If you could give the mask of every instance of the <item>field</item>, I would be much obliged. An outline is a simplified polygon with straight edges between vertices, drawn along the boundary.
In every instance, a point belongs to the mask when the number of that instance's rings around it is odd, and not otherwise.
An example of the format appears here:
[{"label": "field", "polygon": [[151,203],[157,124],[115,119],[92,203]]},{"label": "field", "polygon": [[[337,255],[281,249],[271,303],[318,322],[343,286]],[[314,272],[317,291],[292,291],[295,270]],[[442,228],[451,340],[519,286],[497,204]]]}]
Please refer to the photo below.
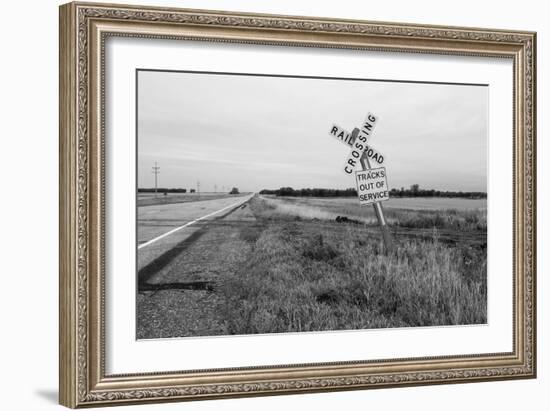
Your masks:
[{"label": "field", "polygon": [[452,209],[421,207],[410,202],[407,209],[398,201],[386,204],[386,216],[394,235],[394,248],[389,254],[385,252],[372,207],[358,207],[356,199],[286,198],[256,195],[249,201],[219,218],[206,222],[194,231],[191,239],[184,240],[161,257],[170,260],[156,266],[155,261],[140,270],[138,302],[138,338],[216,335],[426,326],[486,323],[487,285],[486,261],[487,221],[485,203],[474,200]]}]

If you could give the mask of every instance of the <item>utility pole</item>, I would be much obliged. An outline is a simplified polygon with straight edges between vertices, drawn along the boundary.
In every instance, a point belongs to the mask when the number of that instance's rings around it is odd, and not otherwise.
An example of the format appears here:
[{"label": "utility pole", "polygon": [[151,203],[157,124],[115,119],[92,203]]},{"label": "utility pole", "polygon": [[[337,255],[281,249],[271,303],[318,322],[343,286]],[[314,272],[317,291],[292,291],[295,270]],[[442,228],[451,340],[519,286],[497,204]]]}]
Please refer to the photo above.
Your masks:
[{"label": "utility pole", "polygon": [[197,190],[198,198],[200,198],[200,183],[201,182],[197,181]]},{"label": "utility pole", "polygon": [[155,197],[157,197],[158,179],[158,175],[160,172],[160,166],[158,166],[156,161],[155,160],[155,165],[152,169],[155,176]]},{"label": "utility pole", "polygon": [[214,192],[217,193],[217,186],[215,183],[214,188]]}]

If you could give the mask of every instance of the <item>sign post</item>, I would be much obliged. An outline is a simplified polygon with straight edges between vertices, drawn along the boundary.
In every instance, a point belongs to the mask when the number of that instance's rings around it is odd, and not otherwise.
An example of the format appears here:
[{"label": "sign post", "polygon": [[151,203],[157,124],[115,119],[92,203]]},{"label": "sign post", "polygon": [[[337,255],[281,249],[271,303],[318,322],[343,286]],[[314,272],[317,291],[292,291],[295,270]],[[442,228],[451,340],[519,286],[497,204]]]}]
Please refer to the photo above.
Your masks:
[{"label": "sign post", "polygon": [[[372,204],[380,227],[382,234],[385,246],[386,252],[390,252],[393,248],[393,244],[391,234],[385,218],[382,205],[380,201],[374,201]],[[365,152],[360,159],[360,163],[364,171],[370,170],[371,168],[369,157]],[[355,128],[352,134],[359,133],[359,129]]]},{"label": "sign post", "polygon": [[[373,206],[382,234],[386,252],[390,252],[393,248],[393,244],[390,231],[385,218],[382,205],[379,201],[372,201]],[[367,151],[364,151],[359,159],[362,167],[363,171],[367,171],[371,169],[371,166],[368,153]],[[355,141],[360,132],[359,128],[354,128],[353,132],[352,130],[350,141]],[[385,188],[387,194],[387,183]],[[359,186],[358,188],[358,195],[359,193]],[[384,182],[385,180],[385,174],[384,177]],[[388,199],[387,197],[384,199]]]}]

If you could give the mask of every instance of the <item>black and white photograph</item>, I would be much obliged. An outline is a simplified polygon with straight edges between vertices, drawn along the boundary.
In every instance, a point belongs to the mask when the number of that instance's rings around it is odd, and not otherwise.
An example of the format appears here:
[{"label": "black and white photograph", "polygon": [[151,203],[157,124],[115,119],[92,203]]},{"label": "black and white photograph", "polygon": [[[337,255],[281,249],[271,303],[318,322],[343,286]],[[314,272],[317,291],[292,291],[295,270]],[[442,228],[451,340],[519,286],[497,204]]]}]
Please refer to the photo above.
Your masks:
[{"label": "black and white photograph", "polygon": [[485,85],[222,73],[149,70],[136,71],[137,101],[137,339],[352,330],[403,327],[451,326],[487,323],[487,131],[488,91]]}]

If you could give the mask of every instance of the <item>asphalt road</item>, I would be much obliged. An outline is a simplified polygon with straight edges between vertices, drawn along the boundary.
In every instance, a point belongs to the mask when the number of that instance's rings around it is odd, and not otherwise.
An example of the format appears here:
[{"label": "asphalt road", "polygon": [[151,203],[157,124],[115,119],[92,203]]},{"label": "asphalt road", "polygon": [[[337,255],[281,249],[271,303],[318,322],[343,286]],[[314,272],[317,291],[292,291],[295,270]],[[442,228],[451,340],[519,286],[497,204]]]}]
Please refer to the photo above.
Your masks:
[{"label": "asphalt road", "polygon": [[155,206],[155,213],[147,207],[140,211],[139,226],[141,231],[140,242],[144,244],[174,228],[217,210],[225,209],[219,213],[199,221],[138,250],[141,263],[138,269],[137,317],[137,339],[144,339],[178,337],[203,335],[219,335],[224,333],[224,324],[219,322],[220,294],[215,292],[216,287],[222,284],[226,274],[242,263],[247,257],[250,246],[247,240],[249,235],[247,230],[253,230],[257,221],[247,203],[252,196],[239,198],[236,206],[234,197],[227,201],[215,200],[198,203],[189,203],[160,206]]},{"label": "asphalt road", "polygon": [[184,203],[155,205],[138,207],[137,235],[138,257],[137,265],[139,270],[173,248],[196,232],[205,223],[219,218],[228,212],[247,202],[252,198],[253,194],[237,197],[216,198],[218,199]]}]

